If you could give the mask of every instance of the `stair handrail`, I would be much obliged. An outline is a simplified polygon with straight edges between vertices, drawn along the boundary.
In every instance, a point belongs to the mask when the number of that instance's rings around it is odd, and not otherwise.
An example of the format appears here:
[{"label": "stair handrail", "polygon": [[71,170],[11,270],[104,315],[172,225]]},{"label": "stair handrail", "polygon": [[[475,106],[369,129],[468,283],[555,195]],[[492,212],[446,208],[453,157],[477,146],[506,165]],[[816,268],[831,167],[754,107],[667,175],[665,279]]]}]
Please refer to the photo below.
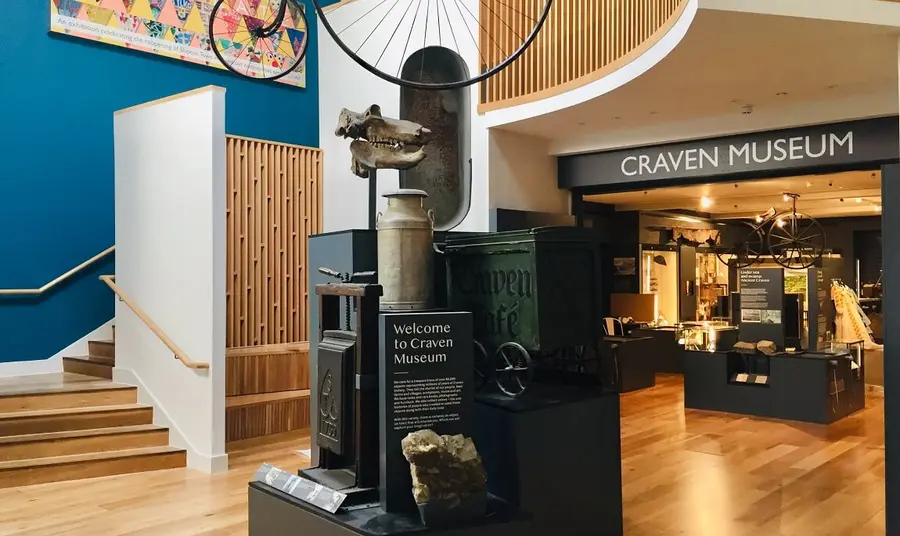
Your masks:
[{"label": "stair handrail", "polygon": [[143,310],[132,301],[116,283],[114,275],[102,275],[99,279],[108,285],[121,301],[125,303],[163,343],[174,354],[175,358],[182,362],[187,367],[193,369],[209,369],[209,363],[194,361],[188,357],[186,353],[167,335],[163,331]]},{"label": "stair handrail", "polygon": [[9,295],[17,296],[40,295],[50,290],[83,270],[93,264],[112,253],[115,249],[115,244],[73,268],[61,275],[38,288],[26,289],[0,289],[0,295],[11,296]]}]

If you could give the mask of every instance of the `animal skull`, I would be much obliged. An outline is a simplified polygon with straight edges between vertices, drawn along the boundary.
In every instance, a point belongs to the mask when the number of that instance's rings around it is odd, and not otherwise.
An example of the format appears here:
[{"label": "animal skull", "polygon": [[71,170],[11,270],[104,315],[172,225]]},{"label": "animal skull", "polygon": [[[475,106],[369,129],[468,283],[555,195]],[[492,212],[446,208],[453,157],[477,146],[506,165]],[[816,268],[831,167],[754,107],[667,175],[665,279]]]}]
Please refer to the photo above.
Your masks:
[{"label": "animal skull", "polygon": [[341,111],[335,132],[335,136],[354,139],[349,146],[352,156],[351,169],[356,176],[368,178],[370,169],[409,169],[419,164],[426,156],[423,148],[428,142],[431,133],[429,129],[411,121],[383,118],[379,105],[372,105],[362,113],[356,113],[345,108]]}]

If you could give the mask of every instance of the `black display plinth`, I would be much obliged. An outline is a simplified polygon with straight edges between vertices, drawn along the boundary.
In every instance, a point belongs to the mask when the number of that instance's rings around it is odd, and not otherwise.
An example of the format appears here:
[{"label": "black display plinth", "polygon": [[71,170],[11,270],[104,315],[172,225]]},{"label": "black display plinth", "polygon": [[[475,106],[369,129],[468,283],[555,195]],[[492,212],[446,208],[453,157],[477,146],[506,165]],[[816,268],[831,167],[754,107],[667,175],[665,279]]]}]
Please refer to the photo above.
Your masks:
[{"label": "black display plinth", "polygon": [[629,336],[638,338],[649,337],[654,340],[649,350],[655,373],[671,373],[680,374],[684,373],[683,346],[678,344],[678,333],[675,327],[662,327],[658,328],[641,328],[632,330]]},{"label": "black display plinth", "polygon": [[623,534],[619,400],[618,393],[603,394],[549,386],[534,385],[521,399],[511,399],[500,394],[479,394],[476,398],[475,418],[477,447],[483,459],[487,473],[489,492],[530,513],[538,534],[558,536],[618,536]]},{"label": "black display plinth", "polygon": [[655,386],[655,369],[653,359],[654,340],[649,337],[636,338],[628,337],[604,337],[600,344],[600,352],[608,363],[610,358],[615,357],[618,392],[623,393],[643,389]]},{"label": "black display plinth", "polygon": [[864,365],[858,369],[852,369],[848,357],[823,354],[803,353],[791,355],[776,355],[768,358],[768,378],[765,384],[756,385],[729,381],[734,372],[730,368],[728,354],[723,352],[701,352],[685,351],[684,394],[685,408],[725,412],[822,424],[829,424],[865,407]]},{"label": "black display plinth", "polygon": [[532,528],[530,518],[518,509],[494,497],[488,499],[488,516],[481,520],[452,528],[435,529],[424,527],[417,517],[387,514],[378,506],[356,509],[346,513],[331,514],[297,499],[261,482],[251,482],[248,489],[249,511],[249,536],[400,536],[404,535],[433,536],[539,536]]}]

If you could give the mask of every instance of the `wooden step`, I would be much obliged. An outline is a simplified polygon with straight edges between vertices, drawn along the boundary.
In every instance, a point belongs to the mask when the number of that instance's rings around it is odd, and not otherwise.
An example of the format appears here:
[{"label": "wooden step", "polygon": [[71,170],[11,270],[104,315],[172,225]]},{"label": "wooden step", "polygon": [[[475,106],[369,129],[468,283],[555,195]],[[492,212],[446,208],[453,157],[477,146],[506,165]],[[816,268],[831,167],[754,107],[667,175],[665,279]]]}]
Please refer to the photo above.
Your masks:
[{"label": "wooden step", "polygon": [[114,340],[94,340],[88,342],[89,348],[89,355],[115,360],[115,344]]},{"label": "wooden step", "polygon": [[74,373],[100,378],[111,379],[113,376],[114,360],[107,358],[92,356],[86,356],[84,357],[63,357],[63,363],[64,371]]},{"label": "wooden step", "polygon": [[109,452],[70,455],[36,459],[29,459],[0,462],[0,488],[16,487],[37,484],[155,470],[186,467],[186,454],[184,450],[166,446],[122,450]]},{"label": "wooden step", "polygon": [[0,437],[0,462],[16,460],[42,458],[78,454],[105,452],[128,449],[165,446],[169,444],[168,429],[150,424],[143,425],[111,427],[95,429],[77,430]]},{"label": "wooden step", "polygon": [[153,415],[152,407],[136,404],[123,404],[119,405],[43,410],[0,414],[0,437],[27,434],[32,434],[138,425],[152,423]]},{"label": "wooden step", "polygon": [[0,414],[14,412],[104,406],[131,404],[137,402],[137,391],[136,387],[98,379],[99,380],[55,385],[32,385],[10,386],[0,391]]}]

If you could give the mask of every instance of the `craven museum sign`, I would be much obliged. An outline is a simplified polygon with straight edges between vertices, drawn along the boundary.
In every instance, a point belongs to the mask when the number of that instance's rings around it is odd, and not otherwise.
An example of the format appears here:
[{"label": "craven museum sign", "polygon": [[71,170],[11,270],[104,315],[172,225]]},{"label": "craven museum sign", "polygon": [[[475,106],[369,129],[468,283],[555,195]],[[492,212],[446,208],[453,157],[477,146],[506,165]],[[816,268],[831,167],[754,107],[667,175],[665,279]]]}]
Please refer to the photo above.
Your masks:
[{"label": "craven museum sign", "polygon": [[566,188],[600,186],[652,180],[684,179],[739,174],[768,174],[782,170],[786,171],[823,166],[847,166],[861,164],[880,164],[896,161],[900,155],[900,120],[895,116],[756,133],[654,146],[559,157],[559,187]]}]

